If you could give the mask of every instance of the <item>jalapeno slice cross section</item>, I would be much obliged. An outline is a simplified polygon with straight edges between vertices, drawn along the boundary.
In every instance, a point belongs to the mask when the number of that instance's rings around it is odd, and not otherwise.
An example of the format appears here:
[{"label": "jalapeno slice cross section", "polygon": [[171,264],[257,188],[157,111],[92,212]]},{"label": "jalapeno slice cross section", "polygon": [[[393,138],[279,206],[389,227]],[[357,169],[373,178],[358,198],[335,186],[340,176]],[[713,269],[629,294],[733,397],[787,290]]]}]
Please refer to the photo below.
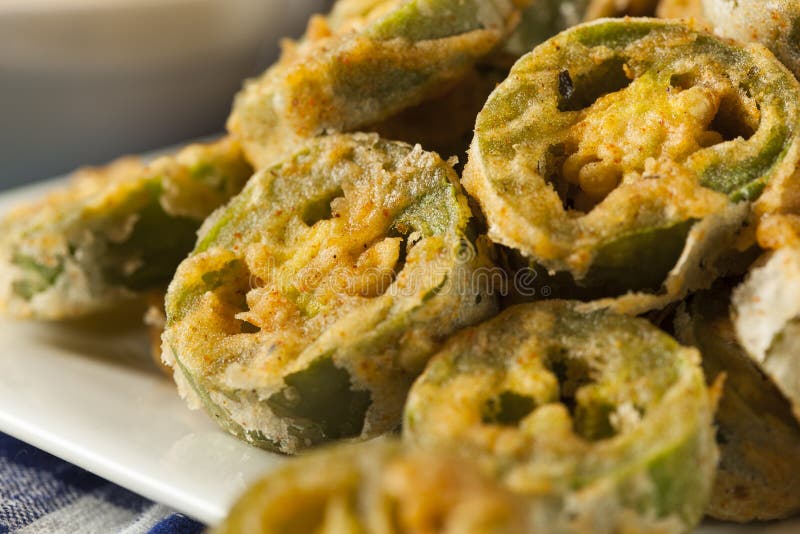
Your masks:
[{"label": "jalapeno slice cross section", "polygon": [[723,36],[745,42],[758,42],[770,49],[796,76],[800,74],[800,5],[794,0],[771,0],[766,2],[762,0],[702,0],[705,15],[714,26],[716,32]]},{"label": "jalapeno slice cross section", "polygon": [[242,141],[249,158],[259,167],[272,163],[299,139],[326,132],[373,131],[369,126],[385,120],[401,111],[442,95],[467,75],[478,60],[488,55],[509,35],[518,20],[520,9],[529,0],[339,0],[328,17],[313,17],[304,38],[299,43],[288,43],[279,62],[258,79],[247,83],[236,99],[228,127]]},{"label": "jalapeno slice cross section", "polygon": [[470,211],[453,169],[434,154],[400,143],[385,141],[370,133],[314,138],[290,158],[255,175],[241,195],[206,223],[195,252],[180,266],[168,292],[165,349],[183,393],[201,401],[224,428],[255,445],[289,454],[327,440],[373,437],[396,427],[399,423],[408,387],[446,335],[495,313],[496,303],[487,284],[475,283],[475,271],[490,265],[485,246],[470,242]]},{"label": "jalapeno slice cross section", "polygon": [[757,198],[766,187],[779,186],[794,176],[800,154],[798,132],[800,85],[774,58],[760,47],[744,47],[691,29],[681,23],[648,19],[617,19],[585,24],[565,31],[517,61],[508,79],[496,89],[477,119],[476,132],[464,178],[465,188],[479,200],[490,226],[490,236],[552,272],[568,272],[580,286],[605,288],[610,298],[627,292],[663,293],[661,301],[617,305],[621,311],[643,312],[685,295],[688,290],[704,288],[716,274],[699,264],[712,265],[715,254],[725,249],[749,209],[743,201]]},{"label": "jalapeno slice cross section", "polygon": [[721,455],[707,514],[719,519],[742,522],[779,519],[800,512],[800,426],[786,399],[739,343],[730,317],[731,291],[723,286],[696,294],[676,318],[676,330],[681,339],[699,348],[703,356],[703,367],[708,379],[713,380],[724,373],[724,388],[716,415],[717,434]]},{"label": "jalapeno slice cross section", "polygon": [[404,413],[403,437],[410,444],[434,447],[458,447],[494,471],[512,489],[529,497],[537,525],[547,532],[620,532],[685,531],[700,520],[709,494],[717,458],[712,425],[713,409],[696,349],[683,347],[646,320],[600,311],[581,313],[574,302],[548,301],[510,307],[496,318],[454,336],[434,358],[412,388]]},{"label": "jalapeno slice cross section", "polygon": [[759,367],[777,386],[790,402],[795,415],[800,419],[800,217],[796,215],[773,215],[760,224],[757,232],[759,244],[768,251],[751,270],[743,284],[736,288],[733,295],[733,319],[737,337],[745,350]]},{"label": "jalapeno slice cross section", "polygon": [[18,317],[51,320],[67,319],[91,314],[155,288],[165,288],[177,266],[193,247],[197,229],[211,212],[239,192],[252,172],[237,142],[227,139],[211,144],[189,146],[174,155],[162,157],[147,165],[133,158],[120,160],[104,168],[80,170],[66,186],[42,200],[18,208],[7,215],[0,225],[0,307],[7,314]]},{"label": "jalapeno slice cross section", "polygon": [[526,528],[524,503],[496,482],[484,476],[474,464],[447,452],[404,449],[397,441],[378,440],[370,443],[340,445],[294,459],[250,487],[234,506],[226,520],[213,534],[241,533],[268,534],[311,532],[328,533],[357,533],[428,534],[441,533],[464,534],[522,534],[531,531]]}]

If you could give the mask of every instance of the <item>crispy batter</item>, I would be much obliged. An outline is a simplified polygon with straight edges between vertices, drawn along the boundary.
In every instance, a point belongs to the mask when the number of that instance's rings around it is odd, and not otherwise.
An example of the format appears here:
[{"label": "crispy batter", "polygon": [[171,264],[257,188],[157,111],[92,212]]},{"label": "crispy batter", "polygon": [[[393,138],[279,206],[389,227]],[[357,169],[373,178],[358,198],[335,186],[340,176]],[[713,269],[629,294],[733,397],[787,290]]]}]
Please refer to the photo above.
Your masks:
[{"label": "crispy batter", "polygon": [[707,27],[709,24],[705,16],[702,4],[702,0],[659,0],[656,14],[659,18],[674,19],[681,19],[689,24]]},{"label": "crispy batter", "polygon": [[658,4],[658,0],[590,0],[586,11],[585,20],[592,20],[607,17],[612,17],[631,16],[636,17],[653,16]]}]

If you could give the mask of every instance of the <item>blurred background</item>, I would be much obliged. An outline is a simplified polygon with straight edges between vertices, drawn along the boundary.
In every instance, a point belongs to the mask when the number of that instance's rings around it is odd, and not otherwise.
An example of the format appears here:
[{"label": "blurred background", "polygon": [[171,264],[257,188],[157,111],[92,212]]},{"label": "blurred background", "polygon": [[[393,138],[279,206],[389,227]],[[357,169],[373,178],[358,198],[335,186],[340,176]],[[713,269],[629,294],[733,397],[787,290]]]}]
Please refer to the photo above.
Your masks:
[{"label": "blurred background", "polygon": [[328,10],[329,0],[0,0],[0,190],[64,173],[82,165],[101,164],[120,155],[151,150],[222,131],[233,97],[245,78],[258,74],[276,58],[281,37],[301,35],[309,13]]}]

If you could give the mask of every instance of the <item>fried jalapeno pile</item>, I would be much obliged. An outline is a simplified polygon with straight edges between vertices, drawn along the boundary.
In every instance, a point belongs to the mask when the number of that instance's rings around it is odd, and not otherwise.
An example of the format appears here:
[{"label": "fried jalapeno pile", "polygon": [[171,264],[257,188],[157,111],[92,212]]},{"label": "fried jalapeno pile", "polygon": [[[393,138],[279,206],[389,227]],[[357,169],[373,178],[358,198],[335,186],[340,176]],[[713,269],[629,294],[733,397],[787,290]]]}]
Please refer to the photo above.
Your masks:
[{"label": "fried jalapeno pile", "polygon": [[528,512],[524,501],[462,458],[444,451],[407,450],[397,442],[379,440],[371,443],[339,446],[302,457],[280,468],[252,486],[240,499],[223,525],[211,532],[215,534],[251,533],[256,534],[310,533],[465,534],[509,534],[532,532],[527,522]]},{"label": "fried jalapeno pile", "polygon": [[184,394],[200,401],[224,428],[258,446],[289,454],[328,440],[373,437],[397,427],[407,389],[448,334],[492,315],[497,305],[487,286],[473,284],[475,270],[490,264],[482,245],[471,242],[470,211],[453,169],[434,154],[400,143],[381,140],[377,135],[345,134],[313,139],[292,156],[254,176],[240,195],[206,222],[194,253],[181,264],[167,294],[167,325],[163,341]]},{"label": "fried jalapeno pile", "polygon": [[[190,407],[203,408],[224,430],[257,447],[288,455],[333,442],[330,448],[293,459],[247,491],[217,532],[292,533],[687,533],[704,515],[732,521],[774,520],[800,513],[800,98],[797,1],[769,0],[338,0],[328,15],[313,15],[301,40],[284,42],[280,60],[237,94],[227,125],[230,137],[145,164],[131,159],[82,173],[58,194],[10,213],[0,225],[0,309],[12,316],[57,320],[79,317],[146,295],[153,343]],[[400,431],[403,437],[357,443]]]},{"label": "fried jalapeno pile", "polygon": [[213,144],[189,146],[173,156],[162,157],[148,164],[129,158],[118,161],[105,168],[81,170],[63,187],[43,200],[14,210],[0,224],[0,305],[5,313],[17,317],[53,320],[75,318],[103,310],[150,290],[166,287],[177,266],[194,245],[197,229],[209,214],[240,191],[252,173],[236,140],[226,139]]},{"label": "fried jalapeno pile", "polygon": [[630,313],[642,313],[683,297],[688,291],[705,287],[719,274],[714,265],[720,252],[730,247],[753,202],[764,193],[770,209],[779,209],[786,182],[794,179],[800,153],[800,84],[767,52],[759,47],[746,47],[721,40],[678,23],[639,19],[601,21],[572,28],[543,44],[517,62],[506,81],[497,88],[477,118],[476,133],[463,181],[468,192],[477,198],[488,219],[492,239],[521,253],[532,264],[571,276],[577,286],[593,289],[592,297],[622,297],[602,304]]},{"label": "fried jalapeno pile", "polygon": [[[248,83],[236,100],[228,125],[230,131],[241,140],[250,159],[259,167],[273,162],[301,138],[332,132],[375,130],[374,126],[402,111],[442,95],[464,78],[478,62],[497,48],[514,28],[519,16],[519,10],[528,0],[345,0],[337,2],[329,16],[313,18],[303,39],[296,43],[287,43],[281,60],[258,79]],[[445,131],[452,126],[441,124],[437,127]]]},{"label": "fried jalapeno pile", "polygon": [[713,402],[705,385],[698,351],[683,347],[645,320],[603,312],[581,313],[573,303],[552,301],[511,307],[493,320],[458,334],[437,354],[411,390],[404,415],[404,436],[409,443],[431,447],[457,447],[483,464],[511,489],[530,498],[530,508],[537,527],[548,532],[682,532],[697,523],[704,512],[717,457],[712,426]]}]

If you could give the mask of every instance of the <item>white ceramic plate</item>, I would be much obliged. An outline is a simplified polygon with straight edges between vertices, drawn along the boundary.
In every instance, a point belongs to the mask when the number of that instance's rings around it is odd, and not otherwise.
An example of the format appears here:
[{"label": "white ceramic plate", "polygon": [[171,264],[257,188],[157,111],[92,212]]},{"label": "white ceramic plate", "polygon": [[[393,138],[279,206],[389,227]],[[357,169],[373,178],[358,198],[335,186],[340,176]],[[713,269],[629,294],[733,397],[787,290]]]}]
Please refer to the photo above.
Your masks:
[{"label": "white ceramic plate", "polygon": [[[170,506],[209,525],[220,523],[232,503],[251,481],[269,471],[285,459],[242,443],[222,431],[201,412],[190,412],[177,395],[171,380],[162,375],[150,360],[145,332],[139,328],[125,328],[118,325],[134,322],[139,311],[104,317],[101,325],[83,322],[68,325],[18,323],[0,318],[0,430],[56,455],[147,497]],[[800,521],[743,527],[709,522],[698,531],[703,534],[787,534],[800,532]],[[0,195],[0,213],[14,202],[39,195],[55,184],[52,182]]]}]

